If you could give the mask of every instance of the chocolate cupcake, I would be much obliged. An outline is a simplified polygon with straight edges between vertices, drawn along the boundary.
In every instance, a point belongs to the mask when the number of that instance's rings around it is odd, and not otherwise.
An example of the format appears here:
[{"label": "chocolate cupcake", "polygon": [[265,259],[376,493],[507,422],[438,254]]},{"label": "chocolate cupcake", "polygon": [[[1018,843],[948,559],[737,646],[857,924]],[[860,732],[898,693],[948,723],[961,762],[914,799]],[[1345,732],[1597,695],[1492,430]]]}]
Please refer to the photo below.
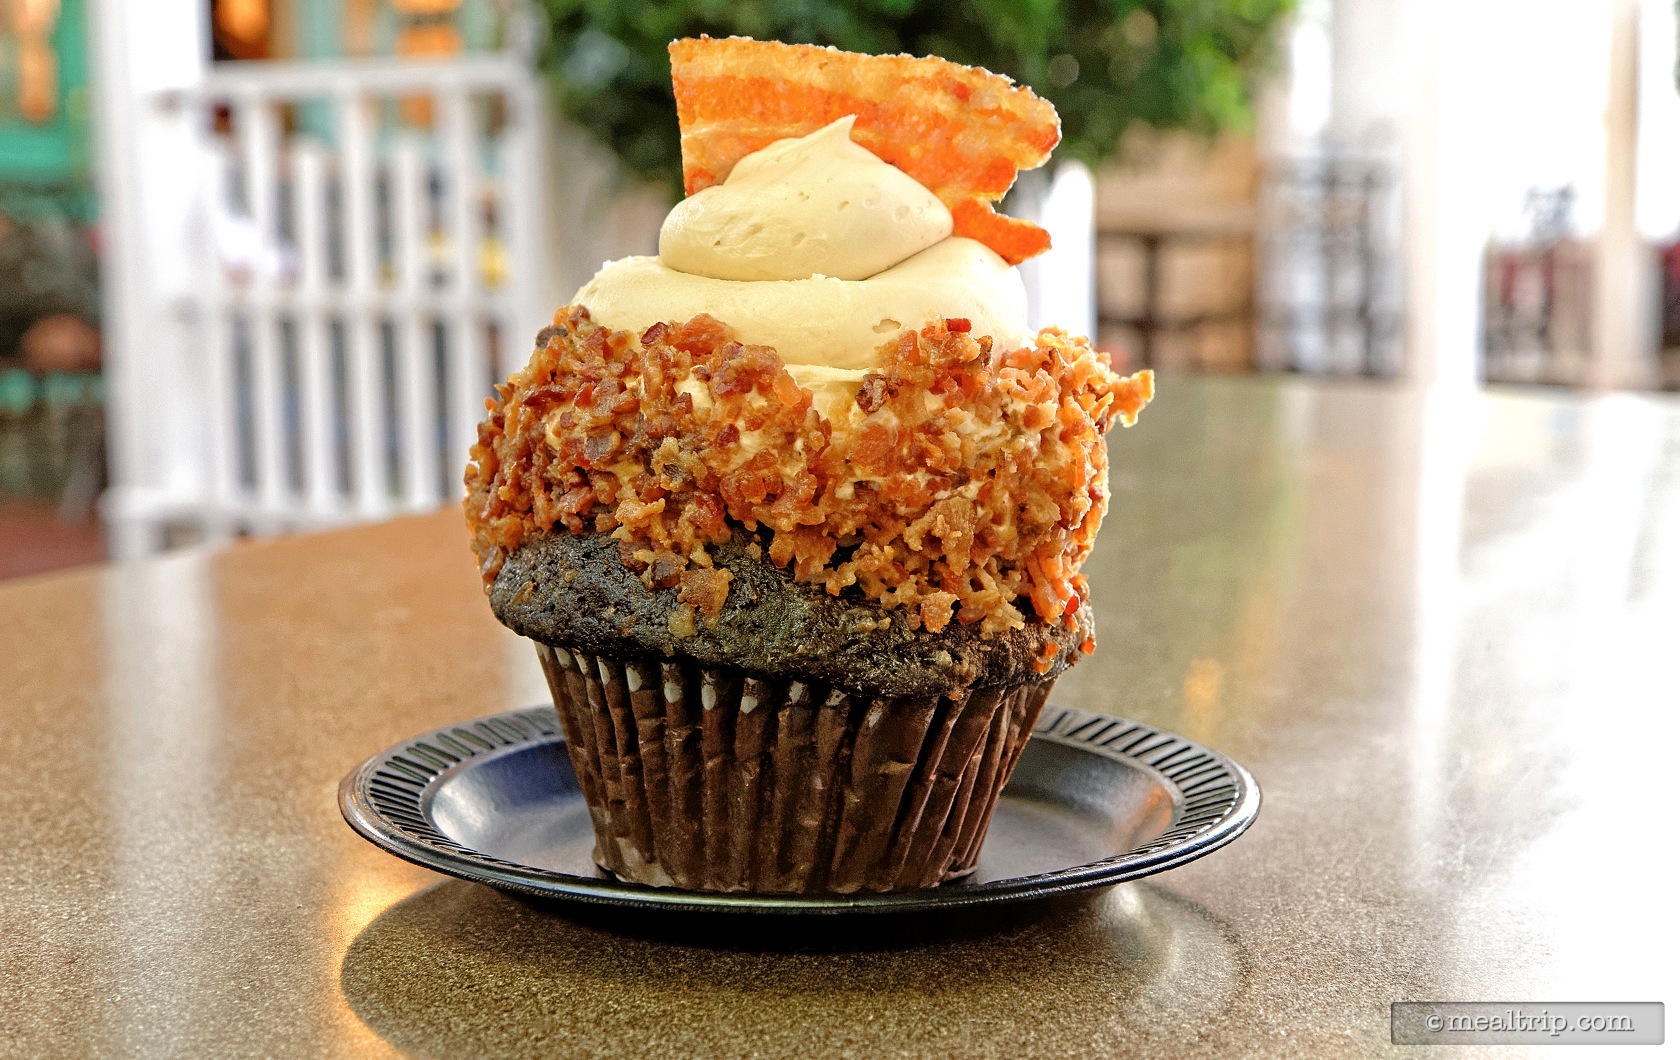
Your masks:
[{"label": "chocolate cupcake", "polygon": [[[714,187],[685,199],[662,232],[661,256],[609,263],[541,335],[530,363],[497,390],[467,472],[467,516],[496,617],[536,643],[596,831],[596,862],[620,878],[657,886],[772,893],[848,893],[934,886],[972,872],[993,809],[1057,675],[1095,646],[1081,565],[1107,504],[1105,431],[1131,421],[1153,392],[1148,372],[1122,379],[1088,343],[1052,329],[1027,336],[1021,281],[1001,254],[1033,239],[1014,221],[996,227],[895,156],[890,133],[785,114],[723,174],[715,141],[694,147]],[[672,45],[686,155],[706,127],[703,100],[733,65],[825,90],[835,76],[895,97],[914,74],[961,72],[969,101],[977,84],[1042,123],[1048,105],[996,76],[946,63],[740,41],[700,41]],[[830,268],[813,276],[812,243]]]}]

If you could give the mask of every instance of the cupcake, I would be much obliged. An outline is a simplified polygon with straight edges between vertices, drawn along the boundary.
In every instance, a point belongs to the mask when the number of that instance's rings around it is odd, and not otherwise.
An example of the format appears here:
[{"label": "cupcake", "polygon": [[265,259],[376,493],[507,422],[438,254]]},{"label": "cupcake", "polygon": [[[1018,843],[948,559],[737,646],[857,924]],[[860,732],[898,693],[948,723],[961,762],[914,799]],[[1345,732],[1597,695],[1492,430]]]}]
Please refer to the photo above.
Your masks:
[{"label": "cupcake", "polygon": [[1085,338],[1027,330],[1024,287],[1013,265],[1049,245],[1041,229],[991,210],[1021,169],[1042,165],[1060,135],[1051,105],[1002,77],[937,59],[859,55],[808,46],[699,38],[670,46],[689,194],[665,220],[658,255],[609,262],[539,334],[531,361],[496,391],[467,469],[466,516],[495,615],[536,644],[595,829],[597,864],[624,881],[697,890],[795,894],[881,892],[936,886],[973,872],[991,814],[1057,675],[1095,647],[1083,563],[1107,503],[1105,431],[1132,422],[1153,393],[1149,372],[1120,378]]}]

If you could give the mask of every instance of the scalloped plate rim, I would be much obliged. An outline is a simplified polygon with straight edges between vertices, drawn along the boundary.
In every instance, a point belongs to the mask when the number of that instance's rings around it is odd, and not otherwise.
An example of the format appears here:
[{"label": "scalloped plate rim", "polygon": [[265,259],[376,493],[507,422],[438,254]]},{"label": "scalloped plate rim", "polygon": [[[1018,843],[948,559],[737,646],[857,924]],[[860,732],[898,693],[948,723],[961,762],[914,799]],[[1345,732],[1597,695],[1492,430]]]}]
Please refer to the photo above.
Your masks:
[{"label": "scalloped plate rim", "polygon": [[1127,747],[1154,743],[1147,751],[1158,751],[1177,741],[1169,759],[1189,750],[1228,772],[1233,794],[1221,813],[1185,836],[1162,843],[1161,837],[1121,854],[1045,872],[976,884],[888,894],[820,895],[765,895],[705,892],[649,887],[604,877],[588,877],[511,863],[477,852],[467,858],[412,833],[373,804],[367,789],[374,776],[394,758],[447,737],[462,745],[456,733],[496,722],[517,730],[524,723],[546,726],[546,730],[479,751],[435,771],[413,796],[422,819],[430,792],[457,772],[540,742],[565,742],[556,720],[536,722],[531,715],[545,713],[553,719],[552,707],[521,708],[451,724],[403,740],[361,763],[339,783],[338,806],[347,824],[370,843],[403,860],[440,873],[537,898],[632,908],[731,914],[832,915],[912,912],[1031,900],[1124,882],[1172,869],[1227,845],[1247,830],[1259,813],[1260,788],[1248,770],[1227,756],[1165,729],[1113,715],[1049,704],[1035,727],[1030,740],[1052,743],[1152,771],[1175,795],[1174,818],[1162,836],[1172,833],[1184,811],[1183,788],[1156,765],[1114,747],[1076,735],[1094,722],[1106,722],[1095,731],[1111,741],[1136,729],[1144,733]]}]

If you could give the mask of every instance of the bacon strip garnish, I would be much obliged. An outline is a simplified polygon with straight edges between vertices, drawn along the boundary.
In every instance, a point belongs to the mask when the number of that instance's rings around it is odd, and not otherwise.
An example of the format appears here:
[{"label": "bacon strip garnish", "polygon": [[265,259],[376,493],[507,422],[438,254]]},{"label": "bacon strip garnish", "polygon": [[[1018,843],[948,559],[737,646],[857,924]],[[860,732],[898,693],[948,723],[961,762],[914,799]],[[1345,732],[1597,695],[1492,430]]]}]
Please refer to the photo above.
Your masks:
[{"label": "bacon strip garnish", "polygon": [[1051,104],[1004,76],[937,58],[849,53],[818,46],[704,37],[676,40],[669,47],[682,142],[685,189],[690,194],[724,180],[738,160],[779,140],[809,134],[846,115],[856,115],[852,139],[933,191],[952,210],[956,234],[981,241],[1013,265],[1049,248],[1049,235],[1032,223],[995,214],[990,206],[1007,192],[1019,171],[1042,166],[1060,139],[1060,123]]}]

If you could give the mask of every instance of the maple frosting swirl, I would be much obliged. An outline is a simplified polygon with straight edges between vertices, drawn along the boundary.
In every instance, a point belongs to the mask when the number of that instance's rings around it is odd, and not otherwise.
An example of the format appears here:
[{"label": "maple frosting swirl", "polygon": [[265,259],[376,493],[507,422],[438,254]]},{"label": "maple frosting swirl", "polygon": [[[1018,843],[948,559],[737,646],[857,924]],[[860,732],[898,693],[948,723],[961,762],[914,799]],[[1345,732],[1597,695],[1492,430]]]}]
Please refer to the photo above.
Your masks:
[{"label": "maple frosting swirl", "polygon": [[843,280],[866,280],[952,235],[952,215],[935,194],[907,175],[849,138],[854,118],[848,115],[805,137],[781,140],[739,161],[724,182],[699,191],[676,204],[661,227],[659,260],[676,271],[723,280],[799,280],[821,275]]},{"label": "maple frosting swirl", "polygon": [[1024,287],[1017,271],[990,249],[973,240],[951,236],[951,214],[932,192],[850,139],[853,117],[846,116],[807,136],[782,140],[740,160],[724,182],[688,197],[671,211],[661,231],[659,257],[629,257],[605,265],[572,299],[606,327],[639,333],[656,322],[682,322],[704,312],[728,325],[744,343],[772,346],[801,385],[816,389],[859,382],[866,370],[881,366],[880,346],[907,329],[916,330],[939,318],[966,318],[973,331],[1009,348],[1030,344]]}]

